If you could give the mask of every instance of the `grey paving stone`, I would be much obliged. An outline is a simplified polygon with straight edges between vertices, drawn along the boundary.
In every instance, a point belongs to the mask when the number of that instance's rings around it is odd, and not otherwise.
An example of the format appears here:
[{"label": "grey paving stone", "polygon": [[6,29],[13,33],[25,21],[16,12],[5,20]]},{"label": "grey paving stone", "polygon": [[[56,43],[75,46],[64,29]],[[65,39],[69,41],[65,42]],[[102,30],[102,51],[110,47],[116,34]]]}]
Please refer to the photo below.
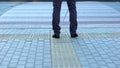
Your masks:
[{"label": "grey paving stone", "polygon": [[21,65],[25,65],[26,63],[26,61],[24,60],[19,60],[18,64]]},{"label": "grey paving stone", "polygon": [[102,61],[102,57],[94,57],[96,61]]},{"label": "grey paving stone", "polygon": [[[116,64],[115,66],[115,62],[114,64],[113,61],[114,60],[116,60],[117,62],[118,58],[119,57],[115,56],[115,53],[118,54],[118,51],[116,51],[116,47],[115,49],[113,45],[109,45],[112,43],[117,44],[112,40],[110,39],[112,38],[108,38],[106,39],[110,41],[109,42],[107,41],[102,42],[104,43],[98,42],[96,44],[92,45],[86,43],[86,46],[80,45],[81,42],[78,42],[81,40],[75,39],[77,40],[74,39],[72,40],[74,45],[73,45],[75,48],[77,54],[80,60],[82,66],[85,67],[83,66],[87,67],[85,66],[91,67],[102,68],[106,67],[105,68],[113,67],[114,68],[118,66]],[[86,52],[90,52],[91,53],[90,57],[88,56],[86,56],[86,54],[89,55],[89,53],[87,54]],[[102,41],[102,39],[97,39],[97,40],[93,42],[91,41],[93,43],[97,41]],[[87,44],[88,45],[87,49],[91,51],[87,51],[86,48]],[[111,64],[112,62],[113,64],[113,65],[108,65]],[[79,53],[79,50],[83,50],[81,51]],[[86,63],[88,62],[91,64]],[[92,60],[90,60],[91,57]],[[111,41],[113,42],[110,42]],[[97,45],[98,44],[100,45]],[[95,65],[96,64],[98,65]],[[91,66],[88,66],[89,65]]]},{"label": "grey paving stone", "polygon": [[50,68],[52,67],[46,66],[42,67],[45,68]]},{"label": "grey paving stone", "polygon": [[30,63],[34,63],[35,59],[30,59],[28,58],[27,62]]},{"label": "grey paving stone", "polygon": [[89,63],[88,61],[80,61],[81,65],[84,67],[88,67],[89,66],[90,68]]},{"label": "grey paving stone", "polygon": [[30,62],[27,62],[26,65],[27,68],[34,68],[34,63]]},{"label": "grey paving stone", "polygon": [[35,64],[36,66],[41,65],[42,66],[43,65],[43,61],[41,60],[36,60]]},{"label": "grey paving stone", "polygon": [[17,58],[12,58],[11,61],[11,63],[16,63],[20,60]]},{"label": "grey paving stone", "polygon": [[107,63],[108,67],[115,68],[116,68],[116,65],[112,63]]},{"label": "grey paving stone", "polygon": [[3,66],[7,66],[9,63],[9,61],[2,61],[1,65]]},{"label": "grey paving stone", "polygon": [[25,68],[25,65],[17,65],[17,68]]},{"label": "grey paving stone", "polygon": [[7,66],[0,66],[0,68],[7,68]]},{"label": "grey paving stone", "polygon": [[112,60],[108,58],[109,59],[105,59],[103,60],[107,63],[112,63],[113,61]]},{"label": "grey paving stone", "polygon": [[83,64],[82,68],[90,68],[92,67],[86,65],[84,66]]},{"label": "grey paving stone", "polygon": [[11,57],[6,57],[5,56],[4,61],[9,62],[11,59]]},{"label": "grey paving stone", "polygon": [[43,66],[39,64],[35,65],[35,68],[43,68]]},{"label": "grey paving stone", "polygon": [[51,63],[49,62],[44,62],[43,66],[44,65],[45,68],[46,66],[51,67]]},{"label": "grey paving stone", "polygon": [[14,63],[10,63],[8,66],[8,68],[16,68],[17,67],[17,63],[15,61]]},{"label": "grey paving stone", "polygon": [[100,66],[100,68],[109,68],[109,67],[105,65],[106,66]]},{"label": "grey paving stone", "polygon": [[95,66],[95,68],[99,68],[99,65],[95,63],[93,63],[89,65],[94,68]]},{"label": "grey paving stone", "polygon": [[23,56],[25,57],[21,56],[20,59],[20,61],[26,61],[27,60],[27,56]]}]

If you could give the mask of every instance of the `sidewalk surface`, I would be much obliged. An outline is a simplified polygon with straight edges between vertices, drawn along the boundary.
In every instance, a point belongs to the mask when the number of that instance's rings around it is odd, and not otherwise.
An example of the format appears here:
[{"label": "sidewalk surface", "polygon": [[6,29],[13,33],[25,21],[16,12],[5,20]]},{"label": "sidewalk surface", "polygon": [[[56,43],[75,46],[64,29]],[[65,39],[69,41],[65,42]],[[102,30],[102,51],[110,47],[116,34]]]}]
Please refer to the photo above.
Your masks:
[{"label": "sidewalk surface", "polygon": [[61,38],[59,39],[54,39],[50,36],[53,34],[51,25],[52,17],[52,2],[0,2],[0,68],[120,68],[120,6],[119,8],[120,4],[119,2],[100,2],[85,1],[81,2],[77,2],[78,24],[78,28],[77,33],[78,31],[79,37],[77,38],[71,38],[69,32],[69,11],[68,13],[66,2],[63,2],[62,6],[61,15]]}]

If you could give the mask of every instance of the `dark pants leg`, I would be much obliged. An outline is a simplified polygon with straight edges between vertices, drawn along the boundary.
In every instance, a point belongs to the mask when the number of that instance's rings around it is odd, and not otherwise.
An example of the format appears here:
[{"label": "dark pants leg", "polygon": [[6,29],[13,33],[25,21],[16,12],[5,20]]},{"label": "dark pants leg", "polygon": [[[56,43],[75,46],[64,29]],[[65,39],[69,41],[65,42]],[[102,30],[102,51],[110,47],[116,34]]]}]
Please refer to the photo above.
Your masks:
[{"label": "dark pants leg", "polygon": [[54,33],[54,34],[59,35],[60,33],[60,29],[61,29],[59,25],[60,21],[60,16],[61,6],[62,0],[53,0],[53,14],[52,18],[53,16],[52,21],[52,25]]},{"label": "dark pants leg", "polygon": [[[60,16],[61,6],[62,0],[53,0],[53,16],[52,20],[53,18],[52,23],[53,29],[55,34],[58,35],[60,34],[60,29],[61,29],[59,25],[60,21]],[[69,9],[70,15],[70,33],[72,34],[76,34],[77,26],[77,18],[76,5],[76,0],[67,0],[67,4]]]},{"label": "dark pants leg", "polygon": [[76,4],[76,0],[67,0],[67,4],[69,9],[70,17],[70,34],[76,34],[77,26],[77,17]]}]

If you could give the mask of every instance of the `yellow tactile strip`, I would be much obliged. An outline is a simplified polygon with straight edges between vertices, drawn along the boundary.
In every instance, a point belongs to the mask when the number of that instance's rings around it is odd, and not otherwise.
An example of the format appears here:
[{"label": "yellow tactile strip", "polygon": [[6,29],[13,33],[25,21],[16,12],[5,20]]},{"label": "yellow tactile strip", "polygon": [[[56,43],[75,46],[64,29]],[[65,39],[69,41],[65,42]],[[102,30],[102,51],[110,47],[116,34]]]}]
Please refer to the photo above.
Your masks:
[{"label": "yellow tactile strip", "polygon": [[0,39],[29,39],[27,38],[32,39],[49,39],[49,34],[0,34]]},{"label": "yellow tactile strip", "polygon": [[51,51],[52,55],[52,68],[81,68],[81,66],[77,56],[75,52],[70,39],[68,35],[67,34],[62,32],[64,34],[61,34],[61,38],[59,39],[57,39],[51,38],[51,47],[52,53]]},{"label": "yellow tactile strip", "polygon": [[79,38],[116,38],[120,37],[120,33],[81,33],[80,35],[79,33]]}]

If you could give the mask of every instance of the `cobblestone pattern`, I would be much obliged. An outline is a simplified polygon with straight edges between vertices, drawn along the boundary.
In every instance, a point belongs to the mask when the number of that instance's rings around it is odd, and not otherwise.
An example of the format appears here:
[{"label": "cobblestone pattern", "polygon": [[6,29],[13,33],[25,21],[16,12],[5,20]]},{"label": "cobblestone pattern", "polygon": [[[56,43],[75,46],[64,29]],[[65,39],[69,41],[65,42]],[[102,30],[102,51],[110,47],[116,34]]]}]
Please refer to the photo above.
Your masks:
[{"label": "cobblestone pattern", "polygon": [[120,37],[116,37],[118,38],[114,37],[115,38],[111,37],[113,38],[108,37],[110,38],[105,37],[107,38],[101,37],[102,38],[98,37],[100,38],[96,37],[97,38],[93,37],[94,38],[90,37],[92,38],[82,38],[72,39],[73,45],[77,54],[77,55],[79,58],[79,60],[81,64],[82,68],[120,68],[120,48],[119,50],[120,46],[119,47],[120,43]]}]

